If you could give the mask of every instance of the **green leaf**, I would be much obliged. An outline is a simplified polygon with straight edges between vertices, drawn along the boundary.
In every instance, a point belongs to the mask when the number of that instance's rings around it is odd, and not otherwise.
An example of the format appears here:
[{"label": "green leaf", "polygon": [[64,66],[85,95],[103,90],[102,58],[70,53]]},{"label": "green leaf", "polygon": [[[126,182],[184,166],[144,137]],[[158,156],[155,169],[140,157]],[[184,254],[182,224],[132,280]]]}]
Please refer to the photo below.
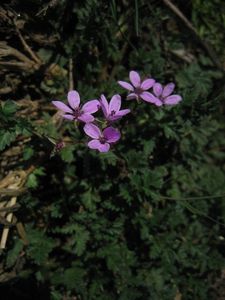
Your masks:
[{"label": "green leaf", "polygon": [[11,101],[10,102],[9,100],[5,102],[2,107],[2,111],[5,116],[9,116],[14,114],[17,111],[18,107],[15,102]]},{"label": "green leaf", "polygon": [[24,246],[21,240],[17,239],[15,242],[14,247],[10,250],[8,251],[7,255],[6,264],[8,268],[12,267],[16,262],[19,257],[20,253],[22,250]]},{"label": "green leaf", "polygon": [[62,149],[60,153],[63,160],[68,163],[72,162],[74,159],[74,146],[66,146],[66,147]]},{"label": "green leaf", "polygon": [[34,152],[35,151],[31,148],[25,148],[23,154],[23,158],[24,160],[28,160],[33,156]]},{"label": "green leaf", "polygon": [[16,136],[17,138],[17,133],[15,132],[9,131],[5,131],[1,130],[0,133],[0,151],[4,150],[7,147],[5,146],[9,146],[14,140],[15,142]]},{"label": "green leaf", "polygon": [[44,232],[37,229],[28,228],[27,233],[29,244],[27,250],[27,255],[34,260],[35,263],[39,265],[46,263],[50,253],[53,249],[55,245],[55,243],[53,239],[46,236]]}]

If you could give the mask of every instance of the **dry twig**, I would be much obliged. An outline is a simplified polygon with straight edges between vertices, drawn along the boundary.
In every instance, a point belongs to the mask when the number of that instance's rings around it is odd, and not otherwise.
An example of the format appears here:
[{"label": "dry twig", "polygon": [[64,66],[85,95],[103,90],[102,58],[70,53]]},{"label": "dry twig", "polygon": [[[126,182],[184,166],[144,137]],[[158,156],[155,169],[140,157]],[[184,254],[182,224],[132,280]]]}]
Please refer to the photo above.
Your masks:
[{"label": "dry twig", "polygon": [[69,60],[69,90],[73,90],[74,89],[74,85],[73,72],[73,60],[71,57]]},{"label": "dry twig", "polygon": [[[34,166],[31,166],[28,170],[24,171],[15,171],[8,174],[5,178],[1,180],[0,185],[0,189],[5,189],[5,188],[14,190],[18,190],[23,186],[26,181],[28,175],[34,170]],[[6,225],[3,230],[3,231],[0,244],[0,249],[4,249],[6,245],[7,240],[9,231],[9,227],[10,226]],[[8,202],[4,201],[5,202],[0,202],[0,208],[6,208],[4,207],[10,208],[15,207],[17,199],[17,198],[18,197],[14,196]],[[6,220],[5,218],[7,224],[12,222],[13,218],[13,214],[11,210],[10,213],[6,216]],[[1,212],[1,216],[4,218],[7,212],[7,209],[6,212]],[[21,231],[24,228],[21,229],[21,225],[20,227]]]},{"label": "dry twig", "polygon": [[43,64],[42,63],[42,61],[40,59],[32,50],[23,37],[16,23],[16,21],[14,21],[15,28],[19,38],[20,39],[22,44],[23,44],[24,48],[30,55],[35,62],[39,65]]},{"label": "dry twig", "polygon": [[215,52],[208,43],[203,40],[202,40],[194,26],[192,24],[184,15],[180,10],[180,9],[175,6],[170,0],[163,0],[164,3],[173,11],[194,34],[198,39],[204,49],[205,49],[215,66],[222,71],[225,72],[224,68],[223,68],[221,63],[217,57],[216,53]]}]

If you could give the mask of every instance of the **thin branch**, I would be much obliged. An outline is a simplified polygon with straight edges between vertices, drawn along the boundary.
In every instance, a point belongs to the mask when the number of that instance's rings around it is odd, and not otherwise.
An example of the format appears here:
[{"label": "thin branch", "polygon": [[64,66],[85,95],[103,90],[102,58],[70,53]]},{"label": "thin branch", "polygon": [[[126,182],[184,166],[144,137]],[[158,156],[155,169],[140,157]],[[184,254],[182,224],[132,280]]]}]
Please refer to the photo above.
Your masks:
[{"label": "thin branch", "polygon": [[20,52],[16,49],[12,47],[7,45],[6,43],[2,42],[0,42],[0,57],[9,56],[13,56],[19,59],[19,60],[32,66],[33,64],[34,66],[34,62],[31,60],[26,56]]},{"label": "thin branch", "polygon": [[181,19],[186,26],[187,27],[191,30],[198,39],[201,44],[206,51],[213,62],[217,67],[219,69],[224,72],[225,72],[224,68],[223,68],[221,63],[217,57],[216,53],[215,52],[208,43],[203,40],[202,40],[194,26],[192,24],[184,15],[180,10],[180,9],[175,6],[170,0],[163,0],[164,3]]},{"label": "thin branch", "polygon": [[204,196],[187,197],[180,197],[178,198],[160,195],[161,198],[171,200],[178,201],[182,200],[180,201],[195,200],[207,199],[218,198],[224,198],[225,196],[225,194],[221,195],[218,195]]},{"label": "thin branch", "polygon": [[69,58],[69,90],[73,90],[74,89],[74,85],[73,72],[73,59],[71,58]]},{"label": "thin branch", "polygon": [[13,91],[13,89],[11,87],[7,86],[8,87],[0,88],[0,95],[5,94],[7,94]]},{"label": "thin branch", "polygon": [[26,70],[30,70],[30,68],[31,66],[25,63],[21,62],[0,62],[0,66],[11,67],[13,68],[14,67]]},{"label": "thin branch", "polygon": [[2,207],[0,208],[0,212],[6,213],[15,211],[19,209],[20,207],[20,206],[18,203],[16,204],[15,205],[11,207],[7,207],[6,205],[6,207]]},{"label": "thin branch", "polygon": [[176,198],[164,196],[160,196],[162,199],[178,201],[178,202],[191,212],[195,214],[197,214],[215,223],[224,227],[225,229],[225,223],[223,223],[209,216],[203,212],[201,211],[197,208],[191,205],[187,200],[197,199],[201,200],[200,199],[221,198],[225,197],[225,195],[221,195],[215,196],[211,195],[213,196],[202,196],[196,197],[180,198]]},{"label": "thin branch", "polygon": [[25,49],[30,55],[33,59],[34,61],[40,65],[42,64],[42,62],[38,56],[34,53],[25,40],[22,35],[15,21],[14,22],[15,28],[18,35]]},{"label": "thin branch", "polygon": [[28,245],[29,243],[26,233],[25,229],[22,223],[20,222],[16,222],[16,225],[17,231],[24,244],[24,245]]},{"label": "thin branch", "polygon": [[41,16],[41,15],[45,16],[48,9],[53,7],[57,5],[58,4],[58,0],[51,0],[48,4],[43,7],[36,15],[37,16]]},{"label": "thin branch", "polygon": [[[9,229],[10,228],[6,227],[3,230],[3,231],[0,244],[0,249],[4,249],[6,245],[7,240],[9,231]],[[14,206],[16,204],[17,198],[18,197],[12,197],[7,206],[10,207]],[[6,218],[6,221],[10,223],[12,222],[13,217],[13,213],[9,213]]]}]

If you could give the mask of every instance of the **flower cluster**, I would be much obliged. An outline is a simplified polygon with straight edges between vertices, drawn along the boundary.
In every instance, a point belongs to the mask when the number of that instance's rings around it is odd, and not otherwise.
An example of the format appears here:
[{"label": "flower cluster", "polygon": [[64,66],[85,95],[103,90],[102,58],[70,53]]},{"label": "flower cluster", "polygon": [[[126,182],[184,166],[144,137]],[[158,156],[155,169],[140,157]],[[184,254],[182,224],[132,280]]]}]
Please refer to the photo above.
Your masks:
[{"label": "flower cluster", "polygon": [[[67,105],[60,101],[52,101],[53,105],[61,111],[61,116],[65,119],[84,123],[84,131],[91,139],[87,144],[90,149],[95,149],[101,152],[108,152],[111,146],[119,140],[121,136],[119,130],[113,127],[112,124],[126,115],[130,113],[130,109],[121,109],[121,96],[118,94],[114,95],[109,102],[104,95],[100,95],[100,99],[96,99],[88,101],[83,105],[80,104],[80,97],[78,92],[73,90],[68,93],[67,97],[68,101]],[[123,81],[118,81],[118,84],[125,89],[129,91],[127,98],[127,100],[137,99],[138,101],[143,100],[157,106],[168,105],[177,105],[182,99],[180,95],[172,94],[175,87],[175,83],[170,83],[164,86],[164,87],[154,79],[148,78],[142,81],[139,75],[136,71],[131,71],[129,74],[130,83]],[[93,116],[93,114],[99,111],[100,109],[102,112],[103,121]],[[97,125],[98,123],[102,124],[101,128]],[[148,91],[152,88],[152,92]]]},{"label": "flower cluster", "polygon": [[[130,82],[132,83],[130,83],[123,81],[118,81],[119,85],[124,88],[130,92],[127,97],[128,100],[134,99],[139,100],[143,100],[150,103],[157,105],[155,106],[170,105],[175,105],[179,103],[182,99],[180,95],[171,95],[175,87],[175,83],[171,83],[167,84],[164,88],[160,83],[157,83],[154,79],[150,78],[146,79],[142,82],[138,73],[132,70],[129,74]],[[148,92],[149,88],[153,88],[153,93]]]}]

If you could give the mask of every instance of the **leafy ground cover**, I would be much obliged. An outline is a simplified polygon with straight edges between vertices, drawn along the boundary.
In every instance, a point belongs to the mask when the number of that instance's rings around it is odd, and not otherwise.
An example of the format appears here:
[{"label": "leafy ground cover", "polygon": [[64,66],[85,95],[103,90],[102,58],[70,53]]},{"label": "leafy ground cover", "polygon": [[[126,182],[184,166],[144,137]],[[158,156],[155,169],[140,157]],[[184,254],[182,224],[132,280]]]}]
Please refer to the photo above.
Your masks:
[{"label": "leafy ground cover", "polygon": [[[0,292],[7,299],[63,299],[134,300],[138,299],[163,300],[189,300],[224,299],[225,164],[224,77],[225,64],[224,41],[225,18],[223,12],[224,4],[221,0],[166,1],[145,0],[99,1],[95,0],[75,1],[12,0],[0,2],[0,78],[0,105],[0,221],[1,234],[8,225],[6,217],[8,211],[5,207],[15,197],[14,214],[5,246],[0,253]],[[66,101],[68,90],[78,90],[82,100],[98,99],[102,93],[109,99],[116,93],[121,94],[123,106],[132,111],[118,123],[122,138],[108,153],[99,153],[87,147],[82,124],[64,121],[52,104],[53,99]],[[176,90],[183,98],[179,105],[172,107],[157,107],[146,102],[126,101],[126,91],[118,85],[117,80],[128,80],[129,70],[137,70],[143,78],[152,77],[161,83],[176,82]],[[66,146],[57,150],[55,144],[60,143]]]}]

